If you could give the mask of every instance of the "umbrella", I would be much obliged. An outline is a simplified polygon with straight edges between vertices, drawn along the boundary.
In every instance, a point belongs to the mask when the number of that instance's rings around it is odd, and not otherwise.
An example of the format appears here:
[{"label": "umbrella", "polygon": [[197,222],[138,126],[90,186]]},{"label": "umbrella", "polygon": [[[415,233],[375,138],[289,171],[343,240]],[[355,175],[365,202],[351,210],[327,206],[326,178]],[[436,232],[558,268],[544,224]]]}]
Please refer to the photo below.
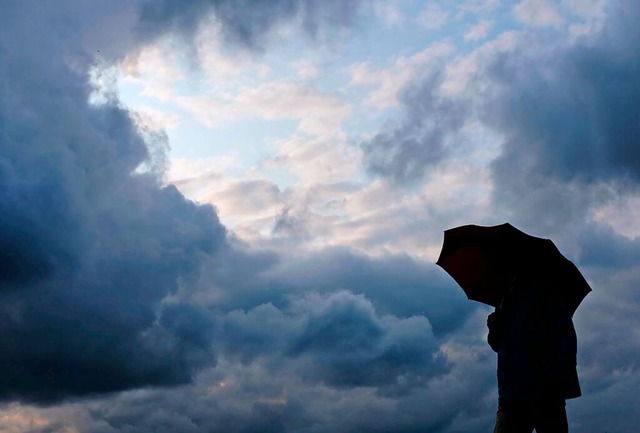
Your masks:
[{"label": "umbrella", "polygon": [[516,274],[530,276],[554,288],[556,298],[560,299],[566,304],[567,310],[572,316],[578,306],[591,289],[588,283],[574,264],[563,256],[551,240],[532,236],[521,231],[510,224],[506,223],[501,225],[490,226],[467,225],[445,230],[442,250],[436,264],[443,268],[461,287],[469,299],[481,302],[496,307],[500,304],[504,289]]}]

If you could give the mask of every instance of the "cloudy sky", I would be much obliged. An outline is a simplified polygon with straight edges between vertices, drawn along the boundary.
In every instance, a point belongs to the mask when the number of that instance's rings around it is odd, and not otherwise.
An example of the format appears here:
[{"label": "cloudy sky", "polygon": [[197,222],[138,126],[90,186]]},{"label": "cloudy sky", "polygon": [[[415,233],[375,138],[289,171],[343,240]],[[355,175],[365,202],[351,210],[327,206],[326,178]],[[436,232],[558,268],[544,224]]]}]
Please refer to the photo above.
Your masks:
[{"label": "cloudy sky", "polygon": [[495,225],[508,221],[531,234],[550,238],[577,264],[594,289],[574,316],[579,341],[578,366],[584,397],[567,402],[571,429],[587,433],[632,432],[640,423],[640,318],[640,26],[640,3],[634,0],[245,0],[57,0],[0,0],[0,433],[285,432],[491,432],[497,403],[496,359],[486,342],[485,319],[491,308],[467,300],[449,276],[435,265],[445,229],[463,224]]}]

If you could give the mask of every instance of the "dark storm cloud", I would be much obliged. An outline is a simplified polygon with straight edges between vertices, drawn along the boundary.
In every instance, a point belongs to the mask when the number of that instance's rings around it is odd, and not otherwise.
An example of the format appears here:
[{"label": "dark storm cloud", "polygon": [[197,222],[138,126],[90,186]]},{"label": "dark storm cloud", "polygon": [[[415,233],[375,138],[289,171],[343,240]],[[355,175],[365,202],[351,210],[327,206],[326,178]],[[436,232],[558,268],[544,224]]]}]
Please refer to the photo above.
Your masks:
[{"label": "dark storm cloud", "polygon": [[[511,211],[515,217],[533,227],[544,227],[549,236],[568,239],[575,244],[580,266],[594,290],[584,301],[575,318],[579,342],[579,371],[585,397],[573,403],[581,412],[580,429],[592,432],[608,430],[612,415],[608,413],[596,417],[590,414],[602,399],[618,394],[614,399],[621,412],[632,413],[623,383],[638,381],[638,347],[635,335],[640,324],[634,311],[638,309],[637,282],[638,242],[615,232],[606,222],[589,221],[595,209],[620,197],[636,194],[640,177],[640,107],[639,30],[636,24],[640,15],[640,4],[630,1],[613,1],[608,8],[608,17],[599,31],[579,38],[570,44],[550,49],[548,40],[537,40],[529,35],[514,53],[497,55],[486,67],[486,75],[497,93],[485,105],[483,120],[506,138],[501,153],[492,166],[497,204]],[[632,431],[629,422],[616,423],[620,431]]]},{"label": "dark storm cloud", "polygon": [[281,236],[296,239],[304,239],[309,237],[309,231],[307,227],[308,221],[308,212],[304,211],[300,212],[295,212],[289,206],[285,206],[277,216],[272,231],[272,236]]},{"label": "dark storm cloud", "polygon": [[196,205],[185,199],[174,186],[161,187],[156,173],[134,174],[137,167],[146,161],[153,165],[149,148],[129,112],[113,100],[101,106],[88,105],[91,88],[87,83],[87,70],[91,65],[88,41],[101,39],[87,32],[101,19],[105,4],[97,2],[94,9],[70,2],[50,5],[28,2],[5,2],[0,22],[0,231],[0,336],[3,345],[0,355],[0,400],[54,401],[68,397],[145,386],[188,382],[195,367],[216,362],[206,337],[193,334],[194,322],[205,320],[200,312],[161,303],[182,284],[197,277],[202,256],[214,255],[227,236],[212,207]]},{"label": "dark storm cloud", "polygon": [[344,27],[351,24],[358,9],[360,0],[312,0],[308,1],[292,0],[200,0],[185,2],[178,0],[154,0],[141,2],[140,29],[143,36],[152,37],[170,30],[176,30],[184,34],[195,34],[202,20],[211,13],[222,26],[223,33],[228,40],[255,49],[265,48],[265,37],[274,26],[290,20],[299,19],[303,28],[313,37],[317,36],[328,23],[332,27]]},{"label": "dark storm cloud", "polygon": [[358,255],[346,249],[335,248],[324,250],[318,253],[289,259],[276,268],[270,275],[288,287],[309,287],[322,292],[333,291],[343,289],[363,294],[372,301],[375,308],[383,314],[391,314],[398,317],[423,316],[428,318],[436,335],[451,332],[461,325],[473,309],[472,305],[464,301],[464,296],[441,270],[429,264],[417,261],[407,256],[392,256],[373,258]]},{"label": "dark storm cloud", "polygon": [[[76,407],[86,420],[83,432],[158,432],[289,431],[321,432],[388,431],[405,432],[422,431],[445,432],[457,420],[457,426],[471,425],[465,431],[481,431],[488,428],[493,410],[483,399],[492,391],[491,382],[495,372],[487,358],[490,352],[483,340],[472,336],[485,319],[484,315],[474,317],[461,335],[469,341],[446,355],[440,351],[441,343],[434,338],[425,317],[399,318],[379,313],[365,297],[344,291],[329,294],[309,293],[293,296],[281,307],[265,304],[245,311],[237,310],[217,315],[215,328],[219,363],[199,374],[195,385],[166,389],[150,389],[125,393]],[[254,350],[252,358],[239,357],[242,350]],[[446,342],[453,349],[459,344],[454,337]],[[469,353],[461,358],[454,353],[459,350]]]},{"label": "dark storm cloud", "polygon": [[219,348],[221,355],[248,365],[260,359],[279,359],[278,364],[292,364],[292,374],[298,375],[309,383],[321,383],[341,389],[355,387],[370,387],[384,393],[406,392],[414,387],[423,385],[430,377],[446,372],[446,359],[437,353],[439,346],[433,336],[428,320],[423,317],[412,317],[401,319],[391,315],[381,316],[377,314],[371,302],[363,296],[344,291],[322,295],[314,292],[303,295],[294,295],[280,309],[269,302],[246,311],[234,310],[219,318],[220,323]]},{"label": "dark storm cloud", "polygon": [[[583,373],[586,391],[595,395],[607,394],[613,389],[620,389],[621,371],[631,381],[636,380],[640,372],[640,347],[637,343],[636,335],[640,325],[640,320],[635,312],[640,308],[640,298],[638,290],[638,283],[640,276],[640,238],[631,239],[615,232],[606,224],[590,224],[585,227],[580,237],[581,262],[587,267],[591,284],[595,291],[585,300],[585,304],[577,314],[576,322],[582,331],[581,336],[582,346],[580,363]],[[626,405],[625,401],[620,401],[620,405]]]},{"label": "dark storm cloud", "polygon": [[136,175],[132,173],[150,154],[129,113],[114,102],[99,107],[86,104],[90,90],[83,67],[89,67],[84,38],[73,39],[49,24],[62,23],[68,31],[82,32],[102,9],[85,13],[86,22],[61,10],[23,2],[7,4],[2,16],[2,68],[0,74],[1,171],[2,197],[0,204],[2,261],[0,331],[3,344],[0,379],[0,398],[42,401],[153,384],[169,384],[187,381],[195,364],[190,362],[196,352],[208,353],[208,346],[184,338],[173,326],[166,326],[160,301],[178,288],[178,281],[197,275],[200,255],[214,253],[226,235],[212,208],[196,206],[185,199],[174,187],[161,188],[154,174]]},{"label": "dark storm cloud", "polygon": [[252,309],[260,305],[270,303],[281,309],[285,307],[288,296],[313,291],[321,293],[331,293],[342,290],[364,295],[380,314],[404,318],[415,316],[423,316],[427,318],[436,336],[441,337],[458,329],[475,309],[444,271],[430,264],[415,260],[407,256],[393,255],[374,258],[365,256],[343,248],[327,248],[312,253],[290,254],[253,250],[244,246],[236,245],[206,264],[199,285],[183,292],[184,299],[198,299],[198,301],[225,311]]},{"label": "dark storm cloud", "polygon": [[237,246],[227,253],[218,255],[203,271],[201,282],[205,285],[180,293],[186,299],[195,299],[216,311],[216,347],[221,357],[247,366],[268,358],[275,366],[295,360],[290,372],[310,383],[321,383],[340,389],[366,386],[386,395],[404,393],[447,371],[447,361],[438,351],[441,341],[463,325],[475,309],[442,273],[407,257],[367,258],[342,249],[333,249],[307,254],[297,259],[283,255],[245,251]]},{"label": "dark storm cloud", "polygon": [[[597,400],[606,396],[613,397],[616,392],[621,393],[614,397],[615,405],[628,412],[629,406],[637,405],[637,400],[627,401],[623,396],[628,385],[640,377],[640,346],[636,343],[640,321],[636,313],[640,305],[637,286],[640,275],[640,268],[635,264],[613,272],[609,268],[591,272],[591,282],[598,290],[593,292],[576,314],[575,321],[579,334],[580,344],[578,364],[584,394],[589,400],[577,402],[580,406],[593,407]],[[604,429],[609,415],[604,413],[596,422]],[[637,412],[632,421],[637,424]]]},{"label": "dark storm cloud", "polygon": [[494,164],[497,185],[501,187],[519,169],[522,176],[539,176],[556,178],[563,182],[576,181],[589,184],[608,181],[637,183],[640,179],[640,52],[638,44],[640,32],[636,24],[640,16],[640,8],[636,2],[620,1],[613,3],[607,22],[599,33],[584,37],[569,47],[547,51],[543,43],[535,42],[529,45],[529,50],[520,50],[518,54],[498,56],[489,69],[489,77],[497,84],[498,98],[490,102],[485,110],[487,122],[503,133],[507,138],[502,155]]},{"label": "dark storm cloud", "polygon": [[631,268],[640,262],[640,238],[631,239],[615,232],[609,226],[602,224],[593,224],[584,229],[580,238],[581,261],[585,266],[590,266],[619,269]]},{"label": "dark storm cloud", "polygon": [[307,357],[313,366],[301,375],[308,380],[320,380],[335,387],[349,387],[366,386],[379,388],[386,393],[406,392],[411,389],[425,384],[430,377],[446,372],[446,359],[437,356],[438,345],[432,335],[427,319],[417,317],[400,320],[392,316],[377,317],[371,303],[361,296],[355,296],[348,292],[340,292],[324,297],[311,296],[298,302],[294,307],[308,312],[299,332],[293,340],[289,353],[293,357]]},{"label": "dark storm cloud", "polygon": [[370,139],[360,144],[365,156],[365,166],[371,173],[390,178],[399,184],[410,183],[423,178],[429,170],[450,156],[455,148],[455,134],[463,125],[470,113],[468,103],[439,96],[439,87],[442,82],[442,74],[437,72],[418,85],[412,85],[405,89],[399,97],[403,107],[403,117],[398,125],[391,125]]},{"label": "dark storm cloud", "polygon": [[476,309],[438,269],[405,257],[367,258],[343,249],[331,249],[303,255],[296,258],[235,248],[227,253],[218,255],[203,271],[201,282],[205,285],[180,294],[186,299],[196,299],[216,311],[216,348],[219,356],[230,362],[237,362],[249,368],[263,362],[278,369],[287,367],[293,377],[299,377],[311,386],[322,384],[340,390],[367,387],[382,395],[391,396],[403,395],[418,387],[425,386],[432,378],[446,374],[449,368],[446,356],[440,353],[440,345],[465,323]]},{"label": "dark storm cloud", "polygon": [[588,216],[591,210],[617,196],[636,190],[640,176],[640,80],[637,20],[640,12],[637,2],[619,1],[611,3],[609,16],[600,31],[580,38],[572,44],[553,49],[547,49],[548,41],[525,38],[516,52],[498,55],[486,68],[486,77],[494,85],[495,96],[483,104],[483,120],[502,134],[505,139],[501,154],[492,165],[495,188],[495,202],[512,213],[523,225],[540,228],[551,234],[559,228],[574,225]]},{"label": "dark storm cloud", "polygon": [[[436,164],[455,155],[452,151],[463,144],[454,137],[465,122],[479,120],[499,134],[504,140],[501,153],[492,166],[497,201],[507,207],[522,208],[520,214],[524,218],[544,202],[556,202],[545,209],[557,214],[571,212],[582,215],[589,204],[579,199],[576,194],[601,183],[637,184],[640,179],[640,101],[640,30],[636,24],[640,16],[638,2],[623,0],[612,2],[602,29],[569,42],[561,42],[558,34],[523,33],[514,48],[476,57],[477,69],[464,97],[451,98],[438,91],[442,82],[437,73],[407,88],[400,99],[405,112],[398,126],[386,129],[362,145],[365,155],[365,163],[370,172],[402,182],[413,181],[427,175]],[[585,192],[592,203],[594,190]],[[553,212],[553,206],[562,210]]]}]

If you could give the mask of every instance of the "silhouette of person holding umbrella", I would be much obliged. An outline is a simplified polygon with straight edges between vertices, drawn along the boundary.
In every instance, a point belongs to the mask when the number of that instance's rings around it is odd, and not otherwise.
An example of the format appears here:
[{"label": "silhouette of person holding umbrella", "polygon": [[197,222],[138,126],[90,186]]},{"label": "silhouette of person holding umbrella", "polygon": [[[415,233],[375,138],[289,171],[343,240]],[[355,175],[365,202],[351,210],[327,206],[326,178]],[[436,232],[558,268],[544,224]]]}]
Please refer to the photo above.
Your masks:
[{"label": "silhouette of person holding umbrella", "polygon": [[531,236],[506,223],[498,226],[468,225],[446,230],[441,254],[436,263],[452,276],[465,292],[469,298],[495,307],[495,311],[488,316],[488,343],[498,356],[498,409],[494,433],[531,433],[535,429],[537,433],[568,433],[568,423],[566,413],[566,400],[581,395],[576,366],[577,339],[572,320],[573,314],[583,299],[591,290],[588,284],[574,264],[563,256],[551,240]]},{"label": "silhouette of person holding umbrella", "polygon": [[535,429],[537,433],[568,433],[568,425],[564,400],[581,396],[576,367],[577,338],[570,314],[562,304],[553,300],[555,291],[534,275],[519,274],[514,276],[506,289],[501,305],[488,316],[487,323],[489,329],[488,343],[498,356],[498,395],[499,405],[494,433],[530,433]]}]

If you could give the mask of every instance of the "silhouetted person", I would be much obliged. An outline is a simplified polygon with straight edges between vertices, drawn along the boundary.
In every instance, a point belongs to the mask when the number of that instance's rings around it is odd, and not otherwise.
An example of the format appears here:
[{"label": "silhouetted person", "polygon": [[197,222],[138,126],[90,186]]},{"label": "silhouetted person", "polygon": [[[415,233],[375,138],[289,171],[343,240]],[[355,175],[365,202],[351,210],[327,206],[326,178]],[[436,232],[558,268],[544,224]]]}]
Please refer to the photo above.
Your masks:
[{"label": "silhouetted person", "polygon": [[498,355],[498,383],[499,405],[494,433],[531,433],[534,429],[539,433],[567,433],[568,429],[565,405],[565,400],[581,396],[576,367],[577,339],[570,312],[561,299],[562,289],[536,280],[536,275],[519,274],[507,285],[501,305],[486,319],[489,330],[488,343]]}]

